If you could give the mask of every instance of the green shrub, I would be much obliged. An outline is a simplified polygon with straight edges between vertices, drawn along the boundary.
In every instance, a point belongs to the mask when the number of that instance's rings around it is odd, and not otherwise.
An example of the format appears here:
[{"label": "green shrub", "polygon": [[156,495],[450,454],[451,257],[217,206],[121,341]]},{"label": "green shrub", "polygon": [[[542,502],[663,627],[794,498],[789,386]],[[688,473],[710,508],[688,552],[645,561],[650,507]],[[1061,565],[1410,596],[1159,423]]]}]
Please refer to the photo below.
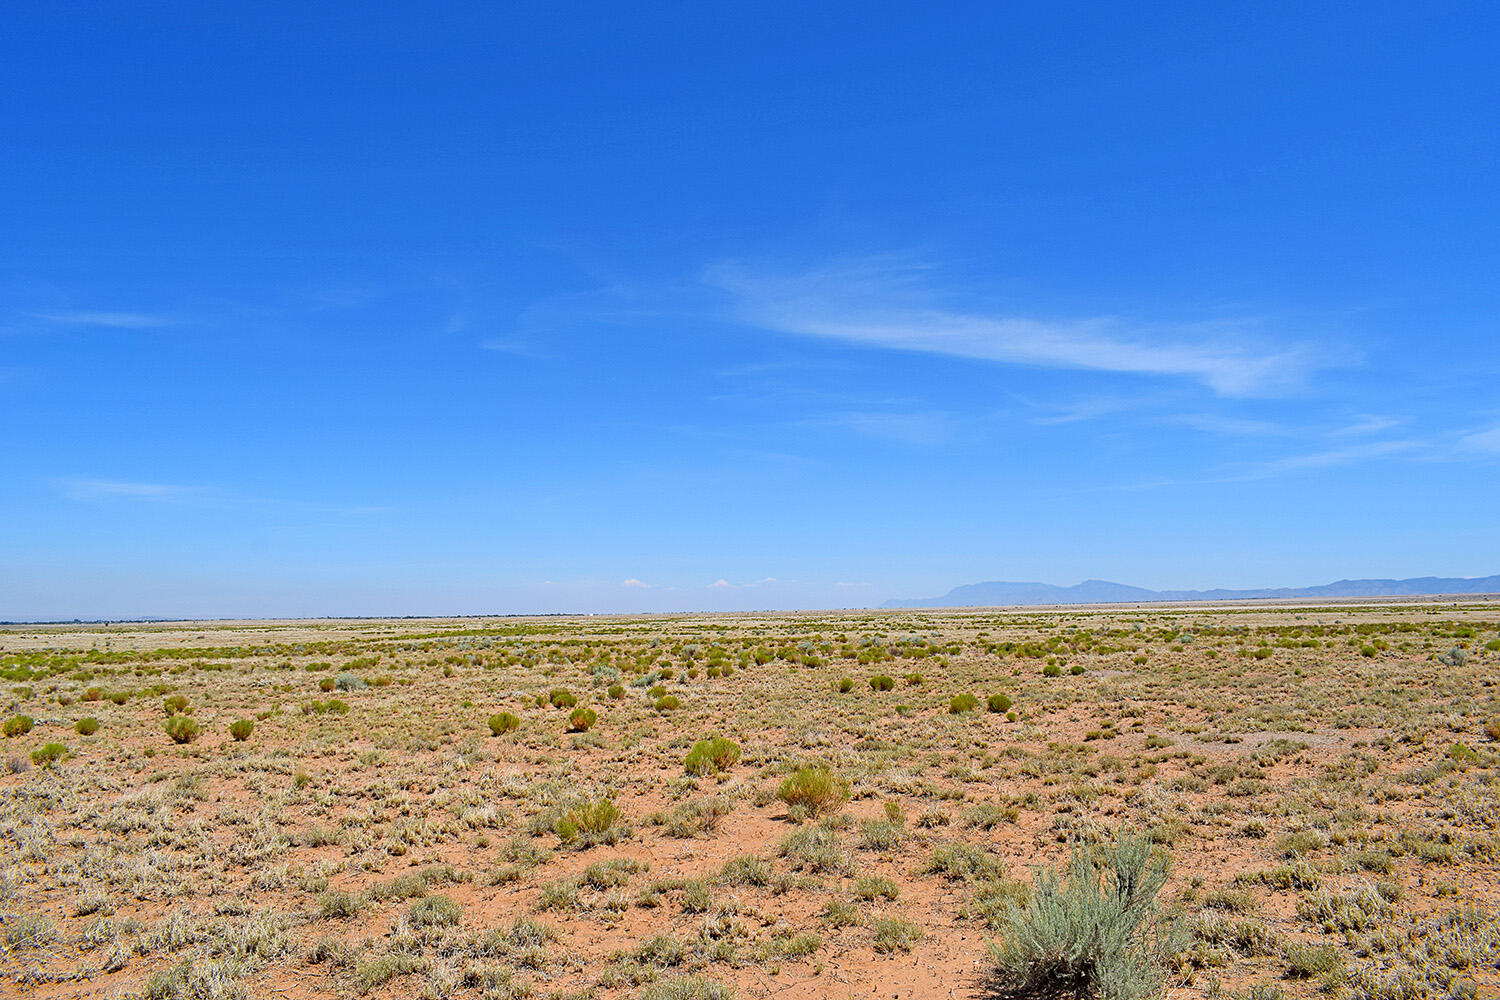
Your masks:
[{"label": "green shrub", "polygon": [[78,720],[75,724],[74,728],[77,733],[84,736],[92,735],[98,731],[100,725],[97,719],[92,717],[85,717]]},{"label": "green shrub", "polygon": [[197,738],[201,731],[197,723],[187,716],[183,715],[177,715],[168,719],[165,730],[174,743],[186,744],[191,742]]},{"label": "green shrub", "polygon": [[726,770],[739,760],[741,753],[741,747],[732,741],[722,737],[715,737],[695,742],[685,760],[685,768],[688,773],[701,776],[715,774]]},{"label": "green shrub", "polygon": [[1488,738],[1492,740],[1500,740],[1500,716],[1496,716],[1489,719],[1485,724],[1484,731]]},{"label": "green shrub", "polygon": [[559,709],[571,709],[577,705],[577,697],[566,689],[559,688],[551,690],[548,695],[548,700],[553,707]]},{"label": "green shrub", "polygon": [[32,718],[23,714],[19,714],[5,721],[3,728],[3,735],[8,738],[24,735],[30,732],[33,727],[34,722]]},{"label": "green shrub", "polygon": [[239,742],[247,740],[252,734],[254,730],[254,722],[248,719],[239,719],[232,723],[229,728],[230,733],[233,740]]},{"label": "green shrub", "polygon": [[952,696],[949,705],[949,714],[958,714],[976,709],[978,705],[978,700],[974,695],[967,693]]},{"label": "green shrub", "polygon": [[66,747],[59,743],[52,742],[44,745],[31,753],[30,758],[33,764],[44,766],[51,766],[67,754]]},{"label": "green shrub", "polygon": [[839,693],[849,693],[853,690],[854,682],[852,678],[848,677],[843,677],[837,682],[836,687]]},{"label": "green shrub", "polygon": [[905,681],[908,686],[917,686],[922,684],[924,679],[921,673],[913,672],[905,675]]},{"label": "green shrub", "polygon": [[104,694],[102,689],[98,687],[91,687],[86,690],[82,698],[83,701],[89,702],[100,701]]},{"label": "green shrub", "polygon": [[797,809],[813,816],[839,809],[848,799],[848,787],[825,767],[801,767],[783,781],[776,794],[791,809]]},{"label": "green shrub", "polygon": [[335,679],[326,677],[319,680],[318,685],[320,691],[327,693],[334,690],[335,683]]},{"label": "green shrub", "polygon": [[607,690],[608,696],[614,700],[619,700],[625,698],[625,689],[620,683],[614,683],[609,686]]},{"label": "green shrub", "polygon": [[1062,670],[1060,666],[1056,664],[1049,664],[1043,667],[1042,672],[1044,676],[1049,678],[1061,676]]},{"label": "green shrub", "polygon": [[656,684],[649,689],[647,696],[653,701],[667,695],[669,690],[664,685]]},{"label": "green shrub", "polygon": [[1008,925],[992,951],[996,995],[1018,997],[1075,997],[1105,1000],[1144,1000],[1161,995],[1165,975],[1160,955],[1163,925],[1158,917],[1157,895],[1165,882],[1168,866],[1165,857],[1154,854],[1148,839],[1124,836],[1102,850],[1102,865],[1084,845],[1075,847],[1065,876],[1049,868],[1037,872],[1034,891],[1027,903],[1012,906]]},{"label": "green shrub", "polygon": [[892,690],[896,684],[892,677],[885,675],[874,675],[869,680],[869,684],[872,690],[879,692]]},{"label": "green shrub", "polygon": [[1085,671],[1085,667],[1081,664],[1074,663],[1069,669],[1069,673],[1074,676],[1082,675]]},{"label": "green shrub", "polygon": [[663,713],[676,710],[681,707],[681,702],[676,696],[670,695],[666,695],[657,699],[654,705],[655,711]]},{"label": "green shrub", "polygon": [[1006,713],[1012,706],[1012,699],[1006,694],[1000,693],[989,696],[987,700],[987,707],[989,712],[994,713]]},{"label": "green shrub", "polygon": [[501,712],[489,717],[488,724],[493,736],[498,736],[517,729],[520,723],[519,717],[509,712]]},{"label": "green shrub", "polygon": [[180,714],[185,714],[191,712],[189,701],[185,696],[180,694],[171,696],[163,700],[163,709],[167,716],[171,717]]},{"label": "green shrub", "polygon": [[118,706],[123,705],[130,699],[130,693],[125,691],[116,691],[108,693],[107,699],[112,703]]},{"label": "green shrub", "polygon": [[588,730],[597,722],[597,714],[592,708],[578,707],[573,710],[569,718],[569,730],[577,732],[583,732]]},{"label": "green shrub", "polygon": [[345,702],[339,699],[329,699],[324,706],[326,712],[339,715],[347,714],[349,710],[349,705]]}]

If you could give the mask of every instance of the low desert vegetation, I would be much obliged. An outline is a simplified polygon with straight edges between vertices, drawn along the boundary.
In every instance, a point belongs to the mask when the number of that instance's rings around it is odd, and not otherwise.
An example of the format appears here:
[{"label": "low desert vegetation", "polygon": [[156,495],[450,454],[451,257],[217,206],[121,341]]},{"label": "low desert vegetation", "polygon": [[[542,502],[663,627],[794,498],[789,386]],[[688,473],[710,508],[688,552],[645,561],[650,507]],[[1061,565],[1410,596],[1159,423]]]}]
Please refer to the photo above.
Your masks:
[{"label": "low desert vegetation", "polygon": [[730,997],[949,996],[1057,1000],[1477,1000],[1500,985],[1500,818],[1500,606],[1479,601],[1189,608],[891,611],[838,614],[36,626],[0,626],[0,669],[7,691],[0,790],[0,979],[17,995],[144,998],[395,997],[483,1000],[712,1000]]},{"label": "low desert vegetation", "polygon": [[950,714],[959,714],[975,710],[979,703],[977,697],[969,693],[954,695],[949,701],[948,710]]},{"label": "low desert vegetation", "polygon": [[501,712],[490,716],[488,720],[488,726],[493,736],[499,736],[516,730],[520,724],[519,716],[509,712]]},{"label": "low desert vegetation", "polygon": [[847,801],[849,793],[847,785],[826,767],[818,766],[798,767],[778,788],[777,795],[793,813],[795,818],[814,817],[837,810]]},{"label": "low desert vegetation", "polygon": [[197,739],[201,732],[199,724],[189,717],[183,715],[169,717],[165,727],[166,733],[174,743],[181,744],[190,743]]},{"label": "low desert vegetation", "polygon": [[732,740],[717,736],[696,742],[686,757],[685,768],[688,773],[701,776],[718,774],[729,770],[741,757],[741,747]]}]

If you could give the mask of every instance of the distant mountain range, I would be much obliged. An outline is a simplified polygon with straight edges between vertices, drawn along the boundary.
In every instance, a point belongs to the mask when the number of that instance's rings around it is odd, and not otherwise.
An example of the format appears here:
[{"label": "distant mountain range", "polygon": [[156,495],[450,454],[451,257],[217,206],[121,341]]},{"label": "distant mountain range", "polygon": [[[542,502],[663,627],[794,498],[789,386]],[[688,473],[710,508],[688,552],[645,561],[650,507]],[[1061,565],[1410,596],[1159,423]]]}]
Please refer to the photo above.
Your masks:
[{"label": "distant mountain range", "polygon": [[1045,605],[1285,599],[1500,593],[1500,575],[1477,578],[1453,578],[1423,577],[1397,580],[1391,579],[1344,580],[1314,587],[1237,590],[1229,589],[1160,591],[1100,580],[1090,580],[1068,587],[1032,582],[983,582],[956,587],[942,597],[886,601],[883,608],[972,607],[1027,605]]}]

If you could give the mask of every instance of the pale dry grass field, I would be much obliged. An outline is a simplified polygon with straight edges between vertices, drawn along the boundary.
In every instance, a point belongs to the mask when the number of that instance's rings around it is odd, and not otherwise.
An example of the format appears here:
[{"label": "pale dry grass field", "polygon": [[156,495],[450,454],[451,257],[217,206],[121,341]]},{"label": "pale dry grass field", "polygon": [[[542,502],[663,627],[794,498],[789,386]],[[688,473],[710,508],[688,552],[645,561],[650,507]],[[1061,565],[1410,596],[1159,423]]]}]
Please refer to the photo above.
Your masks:
[{"label": "pale dry grass field", "polygon": [[[12,627],[0,631],[7,711],[0,793],[0,994],[42,997],[754,998],[912,998],[1091,994],[1223,998],[1331,997],[1395,999],[1495,996],[1500,984],[1500,605],[1429,604],[844,613],[840,614]],[[1050,965],[1025,943],[1084,893],[1083,866],[1065,890],[1038,871],[1112,857],[1138,894],[1140,931],[1124,942],[1131,968]],[[1169,864],[1159,893],[1138,889]]]}]

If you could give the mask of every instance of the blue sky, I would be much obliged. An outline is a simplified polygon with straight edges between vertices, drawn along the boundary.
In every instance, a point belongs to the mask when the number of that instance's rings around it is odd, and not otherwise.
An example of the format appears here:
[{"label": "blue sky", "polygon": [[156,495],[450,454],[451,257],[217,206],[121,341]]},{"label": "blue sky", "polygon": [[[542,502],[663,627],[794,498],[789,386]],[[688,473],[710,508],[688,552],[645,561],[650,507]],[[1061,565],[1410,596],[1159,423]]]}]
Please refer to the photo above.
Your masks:
[{"label": "blue sky", "polygon": [[1157,587],[1305,585],[1346,577],[1500,573],[1500,289],[1498,8],[1485,4],[914,4],[260,3],[10,4],[0,38],[0,185],[0,618],[458,613],[857,606],[993,578],[1069,583],[1091,576]]}]

